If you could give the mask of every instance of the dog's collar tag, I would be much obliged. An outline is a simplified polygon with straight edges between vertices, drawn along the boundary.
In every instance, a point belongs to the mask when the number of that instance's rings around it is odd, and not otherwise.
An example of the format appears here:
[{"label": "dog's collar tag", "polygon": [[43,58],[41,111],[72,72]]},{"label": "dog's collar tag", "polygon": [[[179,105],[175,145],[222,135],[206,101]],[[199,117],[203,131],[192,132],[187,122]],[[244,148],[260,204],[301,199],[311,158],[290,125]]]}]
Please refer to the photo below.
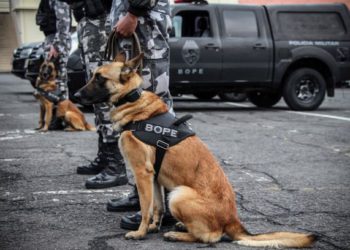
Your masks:
[{"label": "dog's collar tag", "polygon": [[138,100],[141,96],[143,90],[141,88],[138,88],[134,89],[124,96],[123,98],[119,100],[115,103],[112,104],[116,107],[117,107],[122,105],[128,102],[134,102]]}]

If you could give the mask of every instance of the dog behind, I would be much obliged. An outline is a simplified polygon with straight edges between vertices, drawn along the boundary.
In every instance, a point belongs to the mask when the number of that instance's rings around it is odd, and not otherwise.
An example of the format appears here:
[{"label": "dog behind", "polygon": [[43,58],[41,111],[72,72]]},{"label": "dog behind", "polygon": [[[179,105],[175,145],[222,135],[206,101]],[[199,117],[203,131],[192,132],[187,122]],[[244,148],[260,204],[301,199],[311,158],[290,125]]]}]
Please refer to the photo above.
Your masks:
[{"label": "dog behind", "polygon": [[[40,104],[39,125],[38,129],[41,131],[47,131],[52,120],[53,115],[55,115],[58,119],[62,119],[65,123],[67,125],[65,129],[67,131],[83,131],[88,130],[93,131],[95,130],[94,126],[90,125],[86,120],[84,115],[71,101],[67,100],[61,100],[53,93],[58,89],[55,81],[57,73],[53,62],[44,61],[40,68],[39,75],[36,82],[36,87],[37,91],[34,96],[39,100]],[[57,102],[56,112],[57,113],[53,114],[54,110],[55,103],[53,102]]]},{"label": "dog behind", "polygon": [[[287,232],[277,232],[252,235],[248,232],[241,223],[237,213],[234,191],[226,175],[213,155],[202,141],[196,136],[190,136],[174,146],[168,148],[162,163],[158,178],[154,180],[156,151],[155,147],[146,144],[136,137],[131,130],[122,131],[119,141],[119,145],[125,161],[133,172],[140,197],[142,220],[138,230],[129,232],[124,236],[128,239],[141,239],[145,237],[147,232],[159,230],[163,211],[162,186],[170,191],[169,206],[172,215],[185,226],[187,232],[169,232],[164,234],[165,240],[174,241],[215,243],[225,234],[233,240],[242,245],[260,247],[310,247],[316,238],[310,234]],[[144,120],[158,115],[168,111],[167,106],[158,96],[150,92],[144,91],[140,94],[138,99],[125,102],[125,98],[142,84],[142,79],[136,72],[141,56],[125,62],[125,58],[120,54],[113,63],[99,67],[88,84],[78,92],[77,96],[87,104],[109,101],[117,107],[110,113],[116,129],[120,129],[131,123]]]}]

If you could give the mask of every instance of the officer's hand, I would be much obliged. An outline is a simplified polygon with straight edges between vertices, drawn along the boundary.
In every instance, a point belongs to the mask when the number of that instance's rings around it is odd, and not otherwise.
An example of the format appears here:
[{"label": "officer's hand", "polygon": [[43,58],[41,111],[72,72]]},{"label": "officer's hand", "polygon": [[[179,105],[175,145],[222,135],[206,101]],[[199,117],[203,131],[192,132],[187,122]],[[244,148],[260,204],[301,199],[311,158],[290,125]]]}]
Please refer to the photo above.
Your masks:
[{"label": "officer's hand", "polygon": [[138,20],[136,16],[130,13],[127,13],[127,15],[120,19],[114,28],[114,29],[117,33],[123,37],[130,37],[135,32],[137,25],[137,20]]},{"label": "officer's hand", "polygon": [[58,57],[58,53],[56,49],[52,44],[50,47],[50,50],[48,54],[48,59],[51,60],[52,58],[56,58]]}]

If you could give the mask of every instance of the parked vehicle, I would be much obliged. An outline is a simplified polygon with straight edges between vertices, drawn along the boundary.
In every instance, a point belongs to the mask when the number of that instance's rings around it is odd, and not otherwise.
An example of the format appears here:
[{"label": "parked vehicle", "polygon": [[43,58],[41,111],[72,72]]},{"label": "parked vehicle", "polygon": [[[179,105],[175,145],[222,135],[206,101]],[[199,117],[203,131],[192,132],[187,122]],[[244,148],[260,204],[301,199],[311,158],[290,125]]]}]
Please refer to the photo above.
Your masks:
[{"label": "parked vehicle", "polygon": [[172,9],[174,31],[170,40],[171,56],[171,64],[170,71],[171,83],[170,87],[174,94],[193,94],[199,97],[211,98],[218,94],[230,92],[243,92],[247,94],[251,102],[260,107],[270,107],[274,105],[283,97],[290,108],[296,110],[313,110],[318,108],[324,100],[325,95],[334,96],[335,83],[350,79],[350,18],[349,11],[344,4],[292,5],[268,6],[207,4],[201,1],[195,3],[175,4]]},{"label": "parked vehicle", "polygon": [[28,43],[24,44],[20,47],[14,50],[13,54],[12,67],[11,73],[23,79],[25,79],[25,74],[27,66],[27,60],[34,49],[35,50],[41,47],[42,43],[43,42],[35,42],[31,43]]},{"label": "parked vehicle", "polygon": [[[242,100],[247,96],[252,103],[259,107],[272,107],[283,97],[290,108],[294,110],[316,110],[322,103],[326,95],[333,97],[335,85],[350,79],[350,12],[344,4],[287,5],[256,6],[251,5],[217,4],[208,4],[204,1],[177,4],[172,6],[173,28],[169,42],[171,51],[170,74],[170,90],[173,95],[192,94],[201,99],[210,99],[217,95],[223,100],[235,101]],[[85,75],[80,58],[79,50],[75,50],[71,55],[68,62],[68,86],[71,94],[85,84]],[[41,60],[35,61],[41,53],[39,49],[30,57],[27,78],[35,79]]]}]

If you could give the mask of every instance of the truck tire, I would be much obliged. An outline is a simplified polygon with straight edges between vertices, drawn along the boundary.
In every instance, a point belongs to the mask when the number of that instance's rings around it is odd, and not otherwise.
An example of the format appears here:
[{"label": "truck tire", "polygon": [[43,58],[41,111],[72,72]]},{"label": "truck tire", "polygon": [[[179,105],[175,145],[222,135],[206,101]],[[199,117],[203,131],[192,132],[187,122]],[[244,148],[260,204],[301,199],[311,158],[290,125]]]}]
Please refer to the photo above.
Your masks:
[{"label": "truck tire", "polygon": [[209,92],[196,92],[192,94],[199,99],[205,100],[209,100],[213,98],[217,93]]},{"label": "truck tire", "polygon": [[280,101],[281,97],[282,97],[281,93],[277,92],[267,92],[253,91],[255,92],[250,92],[247,94],[249,99],[252,103],[258,107],[265,108],[269,108],[273,106]]},{"label": "truck tire", "polygon": [[320,106],[324,99],[326,91],[326,82],[323,76],[317,71],[313,69],[309,68],[301,68],[292,72],[287,78],[284,84],[283,92],[283,96],[285,101],[289,107],[293,110],[316,110]]},{"label": "truck tire", "polygon": [[219,96],[221,100],[225,101],[234,102],[242,102],[246,100],[247,98],[247,97],[246,93],[238,92],[222,92],[217,95]]}]

